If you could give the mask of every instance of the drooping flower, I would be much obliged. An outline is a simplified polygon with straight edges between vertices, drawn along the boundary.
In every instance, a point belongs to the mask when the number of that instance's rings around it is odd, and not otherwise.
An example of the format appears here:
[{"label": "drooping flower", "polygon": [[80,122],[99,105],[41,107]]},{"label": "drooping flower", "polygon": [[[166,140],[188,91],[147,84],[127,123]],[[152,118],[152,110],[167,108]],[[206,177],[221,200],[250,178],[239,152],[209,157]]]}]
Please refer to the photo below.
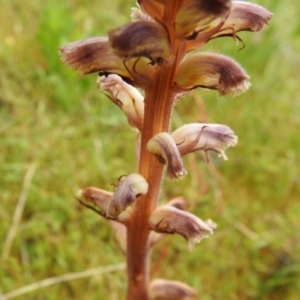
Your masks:
[{"label": "drooping flower", "polygon": [[116,218],[120,214],[142,194],[146,194],[148,190],[148,184],[144,178],[139,174],[134,173],[127,176],[124,176],[120,178],[118,183],[117,188],[110,203],[109,207],[107,211],[107,216],[109,217]]},{"label": "drooping flower", "polygon": [[184,166],[182,159],[175,142],[171,135],[165,132],[163,132],[156,135],[151,139],[149,140],[147,145],[147,149],[150,153],[154,154],[161,163],[166,164],[166,174],[169,179],[182,179],[187,173]]}]

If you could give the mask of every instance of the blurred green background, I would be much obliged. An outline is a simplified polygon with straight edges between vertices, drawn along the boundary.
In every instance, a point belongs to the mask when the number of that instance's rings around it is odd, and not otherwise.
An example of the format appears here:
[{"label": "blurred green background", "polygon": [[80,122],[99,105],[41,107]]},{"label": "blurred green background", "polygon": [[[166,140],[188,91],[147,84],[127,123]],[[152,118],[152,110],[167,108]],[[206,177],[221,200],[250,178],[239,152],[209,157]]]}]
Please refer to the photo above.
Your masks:
[{"label": "blurred green background", "polygon": [[[130,10],[135,1],[124,0],[104,1],[70,0],[64,1],[0,0],[0,187],[1,191],[0,230],[0,293],[5,294],[21,287],[50,277],[123,262],[125,258],[117,246],[109,224],[94,213],[80,206],[74,198],[77,189],[92,185],[113,191],[112,185],[121,175],[136,171],[137,166],[134,151],[135,134],[127,123],[125,116],[96,87],[96,74],[80,79],[59,60],[58,47],[69,42],[97,35],[106,35],[106,31],[128,22]],[[257,2],[273,12],[274,16],[267,28],[258,33],[240,33],[246,45],[242,51],[231,38],[222,38],[210,42],[206,49],[229,55],[241,63],[251,77],[252,86],[248,92],[236,98],[218,96],[214,91],[197,91],[182,99],[176,107],[173,116],[173,129],[187,122],[201,121],[228,124],[239,137],[239,145],[226,152],[230,160],[225,162],[213,155],[208,165],[200,152],[184,158],[189,175],[180,183],[164,182],[161,202],[180,195],[189,201],[189,210],[203,219],[212,218],[219,226],[214,235],[189,252],[186,241],[180,236],[171,236],[155,247],[153,253],[151,276],[181,280],[190,284],[198,291],[200,300],[243,299],[299,299],[300,291],[300,187],[300,137],[300,91],[299,87],[300,51],[300,6],[291,0],[261,0]],[[123,299],[126,288],[125,270],[62,283],[21,295],[18,299],[83,299]],[[15,232],[9,243],[7,238],[13,227]],[[18,209],[20,222],[12,219]]]}]

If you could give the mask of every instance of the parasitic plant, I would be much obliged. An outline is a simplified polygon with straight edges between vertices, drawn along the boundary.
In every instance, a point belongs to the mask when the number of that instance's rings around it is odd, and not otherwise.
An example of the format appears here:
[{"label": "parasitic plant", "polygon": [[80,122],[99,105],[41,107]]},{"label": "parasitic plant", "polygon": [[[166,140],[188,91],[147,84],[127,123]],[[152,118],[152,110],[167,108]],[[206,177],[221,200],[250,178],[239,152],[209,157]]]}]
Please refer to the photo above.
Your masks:
[{"label": "parasitic plant", "polygon": [[[170,119],[174,105],[180,98],[196,88],[215,89],[222,95],[231,94],[235,96],[244,92],[249,88],[248,76],[238,63],[224,55],[202,51],[206,43],[215,38],[229,36],[237,41],[241,41],[237,34],[241,31],[259,31],[267,24],[272,14],[259,5],[241,1],[218,0],[138,0],[138,7],[132,9],[131,22],[108,32],[108,37],[96,37],[68,44],[60,48],[60,54],[64,62],[82,75],[99,72],[97,84],[118,107],[125,113],[129,124],[137,129],[136,154],[138,161],[138,172],[120,178],[113,193],[94,187],[89,187],[80,191],[78,197],[82,204],[94,210],[109,221],[116,232],[122,249],[126,254],[128,279],[127,300],[170,299],[192,299],[196,297],[196,292],[186,284],[176,281],[157,279],[150,281],[149,277],[150,253],[151,247],[167,234],[179,233],[193,246],[213,233],[216,224],[210,220],[204,221],[185,210],[184,199],[176,198],[163,205],[158,204],[162,180],[164,175],[172,180],[180,180],[187,174],[182,159],[184,155],[199,150],[216,152],[226,160],[225,150],[236,145],[237,138],[232,130],[226,125],[193,123],[184,125],[171,133],[170,128]],[[142,95],[137,88],[144,90]]]}]

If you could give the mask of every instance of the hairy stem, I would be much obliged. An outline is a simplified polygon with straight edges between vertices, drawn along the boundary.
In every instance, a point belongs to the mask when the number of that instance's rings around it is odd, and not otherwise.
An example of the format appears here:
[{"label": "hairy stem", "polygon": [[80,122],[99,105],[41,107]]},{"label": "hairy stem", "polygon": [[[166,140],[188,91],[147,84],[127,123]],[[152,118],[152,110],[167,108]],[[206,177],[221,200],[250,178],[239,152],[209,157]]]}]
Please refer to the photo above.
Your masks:
[{"label": "hairy stem", "polygon": [[159,163],[155,156],[149,153],[146,148],[148,141],[155,135],[161,132],[168,132],[170,123],[171,114],[175,93],[173,87],[174,78],[177,67],[183,56],[183,43],[176,42],[176,40],[171,40],[174,56],[174,60],[170,63],[164,64],[161,66],[157,66],[157,71],[154,77],[152,86],[145,93],[145,111],[140,153],[139,173],[145,178],[149,185],[148,193],[138,199],[131,220],[128,225],[127,244],[127,259],[128,281],[127,300],[148,300],[147,290],[149,271],[149,259],[150,253],[148,236],[149,238],[148,219],[155,208],[157,204],[163,173],[163,165]]}]

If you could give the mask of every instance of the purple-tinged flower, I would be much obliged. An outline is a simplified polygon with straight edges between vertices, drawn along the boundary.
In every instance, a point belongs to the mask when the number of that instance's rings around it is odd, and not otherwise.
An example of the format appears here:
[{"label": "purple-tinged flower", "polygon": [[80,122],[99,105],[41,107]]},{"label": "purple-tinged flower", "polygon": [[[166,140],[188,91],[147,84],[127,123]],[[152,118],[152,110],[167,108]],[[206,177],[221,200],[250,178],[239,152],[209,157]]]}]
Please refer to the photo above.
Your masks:
[{"label": "purple-tinged flower", "polygon": [[182,159],[175,142],[171,135],[165,132],[163,132],[156,135],[150,140],[149,140],[147,145],[147,149],[150,153],[154,154],[161,163],[166,164],[166,174],[169,179],[182,179],[187,173],[184,167]]},{"label": "purple-tinged flower", "polygon": [[203,221],[194,215],[171,206],[167,205],[163,205],[155,209],[151,215],[149,219],[149,225],[150,229],[159,232],[172,234],[177,233],[183,236],[189,243],[189,247],[193,248],[194,245],[198,243],[204,238],[206,238],[213,233],[213,229],[216,228],[216,224],[210,220]]},{"label": "purple-tinged flower", "polygon": [[146,194],[148,190],[148,184],[145,180],[143,176],[134,173],[127,176],[120,177],[115,193],[113,194],[113,198],[107,211],[107,216],[112,218],[116,218],[131,204],[142,194]]},{"label": "purple-tinged flower", "polygon": [[171,134],[176,143],[180,153],[182,157],[187,154],[198,150],[209,151],[214,151],[224,158],[223,159],[227,160],[227,156],[225,154],[225,150],[229,147],[234,147],[237,143],[238,138],[234,133],[229,127],[225,125],[215,124],[191,123],[182,126],[176,130]]}]

